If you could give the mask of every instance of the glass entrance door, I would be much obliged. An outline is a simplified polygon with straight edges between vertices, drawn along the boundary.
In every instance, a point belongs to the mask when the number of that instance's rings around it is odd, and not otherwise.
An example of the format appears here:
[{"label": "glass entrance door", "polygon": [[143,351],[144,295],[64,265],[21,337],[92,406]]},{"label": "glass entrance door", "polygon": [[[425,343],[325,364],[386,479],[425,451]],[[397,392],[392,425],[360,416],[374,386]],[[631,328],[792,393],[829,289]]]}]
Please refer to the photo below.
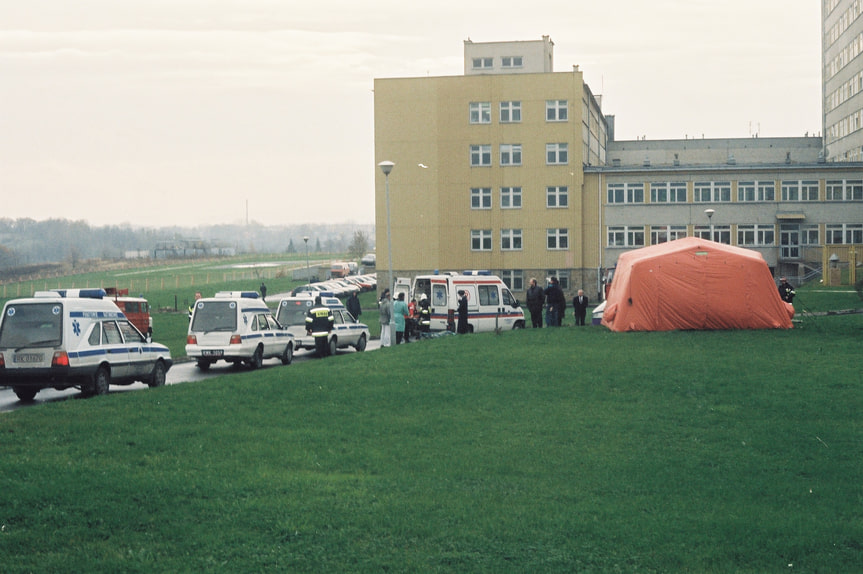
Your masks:
[{"label": "glass entrance door", "polygon": [[781,259],[800,259],[800,228],[799,224],[793,224],[783,223],[780,228],[780,237]]}]

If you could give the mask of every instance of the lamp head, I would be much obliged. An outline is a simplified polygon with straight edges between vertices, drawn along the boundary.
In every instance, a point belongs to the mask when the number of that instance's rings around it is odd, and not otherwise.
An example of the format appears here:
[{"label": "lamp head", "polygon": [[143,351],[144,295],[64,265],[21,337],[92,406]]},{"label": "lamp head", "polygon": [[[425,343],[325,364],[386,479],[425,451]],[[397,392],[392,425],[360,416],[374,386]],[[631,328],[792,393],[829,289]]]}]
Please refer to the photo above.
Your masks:
[{"label": "lamp head", "polygon": [[381,161],[378,165],[385,176],[389,175],[393,168],[395,164],[390,161]]}]

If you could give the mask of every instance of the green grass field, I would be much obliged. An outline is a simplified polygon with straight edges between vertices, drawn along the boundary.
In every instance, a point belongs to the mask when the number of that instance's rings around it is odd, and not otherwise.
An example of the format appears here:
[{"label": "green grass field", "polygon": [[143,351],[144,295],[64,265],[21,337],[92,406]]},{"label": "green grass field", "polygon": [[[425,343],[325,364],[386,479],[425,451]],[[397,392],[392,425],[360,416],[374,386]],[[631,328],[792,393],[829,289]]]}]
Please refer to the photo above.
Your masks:
[{"label": "green grass field", "polygon": [[[790,331],[736,331],[615,334],[596,327],[533,330],[443,338],[385,350],[303,362],[194,383],[42,405],[0,415],[0,570],[7,572],[491,572],[859,572],[863,563],[863,397],[860,367],[863,315],[805,317]],[[799,300],[814,310],[861,307],[854,292],[800,289]]]}]

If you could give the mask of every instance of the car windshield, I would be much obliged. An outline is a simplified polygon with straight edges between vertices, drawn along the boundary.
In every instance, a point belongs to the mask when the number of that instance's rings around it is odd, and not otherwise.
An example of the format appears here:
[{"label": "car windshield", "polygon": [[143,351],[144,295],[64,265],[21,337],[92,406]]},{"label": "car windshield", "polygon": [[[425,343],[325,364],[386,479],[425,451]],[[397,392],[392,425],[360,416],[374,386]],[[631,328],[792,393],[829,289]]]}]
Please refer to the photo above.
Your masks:
[{"label": "car windshield", "polygon": [[236,330],[237,324],[236,302],[232,301],[198,301],[195,306],[195,310],[190,330],[193,332],[200,332],[223,331],[232,332]]},{"label": "car windshield", "polygon": [[6,308],[5,314],[0,331],[0,348],[45,347],[51,347],[59,345],[62,339],[62,323],[63,313],[62,304],[55,302],[48,303],[26,303],[10,305]]}]

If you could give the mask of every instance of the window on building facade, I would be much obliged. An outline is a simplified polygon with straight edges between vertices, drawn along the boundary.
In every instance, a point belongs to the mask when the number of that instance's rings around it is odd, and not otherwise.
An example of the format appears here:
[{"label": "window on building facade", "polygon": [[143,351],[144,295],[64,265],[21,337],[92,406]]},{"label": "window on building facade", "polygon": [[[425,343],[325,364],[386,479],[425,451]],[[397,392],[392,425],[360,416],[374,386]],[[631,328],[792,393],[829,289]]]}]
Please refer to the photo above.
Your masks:
[{"label": "window on building facade", "polygon": [[651,203],[686,203],[686,182],[655,182],[650,184],[651,199]]},{"label": "window on building facade", "polygon": [[502,68],[519,68],[523,66],[523,56],[503,56],[502,59]]},{"label": "window on building facade", "polygon": [[826,225],[826,244],[863,244],[863,223],[857,224],[830,224]]},{"label": "window on building facade", "polygon": [[682,238],[687,236],[686,225],[665,225],[663,226],[651,226],[651,245],[654,245]]},{"label": "window on building facade", "polygon": [[503,229],[501,232],[501,250],[509,251],[512,250],[522,250],[522,229]]},{"label": "window on building facade", "polygon": [[775,183],[772,181],[740,181],[738,184],[738,191],[737,198],[738,202],[756,202],[775,201]]},{"label": "window on building facade", "polygon": [[809,224],[801,226],[800,239],[800,243],[804,245],[811,245],[816,246],[820,245],[820,237],[819,226],[816,224]]},{"label": "window on building facade", "polygon": [[520,209],[522,206],[522,187],[502,187],[500,190],[500,207],[503,209]]},{"label": "window on building facade", "polygon": [[568,229],[564,228],[551,228],[547,230],[547,248],[550,250],[564,250],[569,248],[568,240]]},{"label": "window on building facade", "polygon": [[727,202],[731,201],[731,182],[695,182],[693,186],[694,190],[694,201],[710,203]]},{"label": "window on building facade", "polygon": [[568,207],[568,186],[548,186],[546,195],[548,208],[564,208]]},{"label": "window on building facade", "polygon": [[473,167],[484,167],[491,166],[492,162],[491,158],[492,154],[491,145],[470,145],[470,165]]},{"label": "window on building facade", "polygon": [[491,102],[471,102],[469,105],[469,118],[471,124],[487,124],[491,123]]},{"label": "window on building facade", "polygon": [[622,247],[626,245],[626,228],[621,226],[609,226],[607,230],[607,242],[609,247]]},{"label": "window on building facade", "polygon": [[563,165],[568,164],[568,143],[551,143],[546,145],[547,165]]},{"label": "window on building facade", "polygon": [[493,58],[489,57],[485,58],[472,58],[472,69],[491,69],[493,66]]},{"label": "window on building facade", "polygon": [[522,148],[521,144],[500,144],[500,166],[520,166],[522,162]]},{"label": "window on building facade", "polygon": [[471,251],[492,251],[492,234],[491,230],[471,230]]},{"label": "window on building facade", "polygon": [[742,246],[769,246],[775,244],[775,227],[772,225],[737,225],[737,245]]},{"label": "window on building facade", "polygon": [[562,122],[568,120],[568,111],[567,100],[546,100],[546,120],[550,122]]},{"label": "window on building facade", "polygon": [[645,245],[645,230],[644,226],[611,226],[607,228],[607,239],[609,247],[639,247]]},{"label": "window on building facade", "polygon": [[711,235],[711,229],[709,225],[696,225],[694,228],[694,236],[696,237],[730,245],[731,243],[731,230],[729,225],[717,225],[713,226],[712,238]]},{"label": "window on building facade", "polygon": [[644,183],[609,183],[607,186],[607,195],[608,203],[644,203]]},{"label": "window on building facade", "polygon": [[643,226],[627,226],[627,246],[640,247],[645,245],[645,231]]},{"label": "window on building facade", "polygon": [[828,180],[826,183],[826,201],[859,201],[863,200],[863,180]]},{"label": "window on building facade", "polygon": [[521,101],[502,101],[500,104],[500,123],[516,123],[521,122]]},{"label": "window on building facade", "polygon": [[501,279],[511,291],[524,291],[524,274],[523,270],[501,270],[499,275]]},{"label": "window on building facade", "polygon": [[492,197],[491,188],[471,188],[470,193],[471,209],[492,209]]}]

